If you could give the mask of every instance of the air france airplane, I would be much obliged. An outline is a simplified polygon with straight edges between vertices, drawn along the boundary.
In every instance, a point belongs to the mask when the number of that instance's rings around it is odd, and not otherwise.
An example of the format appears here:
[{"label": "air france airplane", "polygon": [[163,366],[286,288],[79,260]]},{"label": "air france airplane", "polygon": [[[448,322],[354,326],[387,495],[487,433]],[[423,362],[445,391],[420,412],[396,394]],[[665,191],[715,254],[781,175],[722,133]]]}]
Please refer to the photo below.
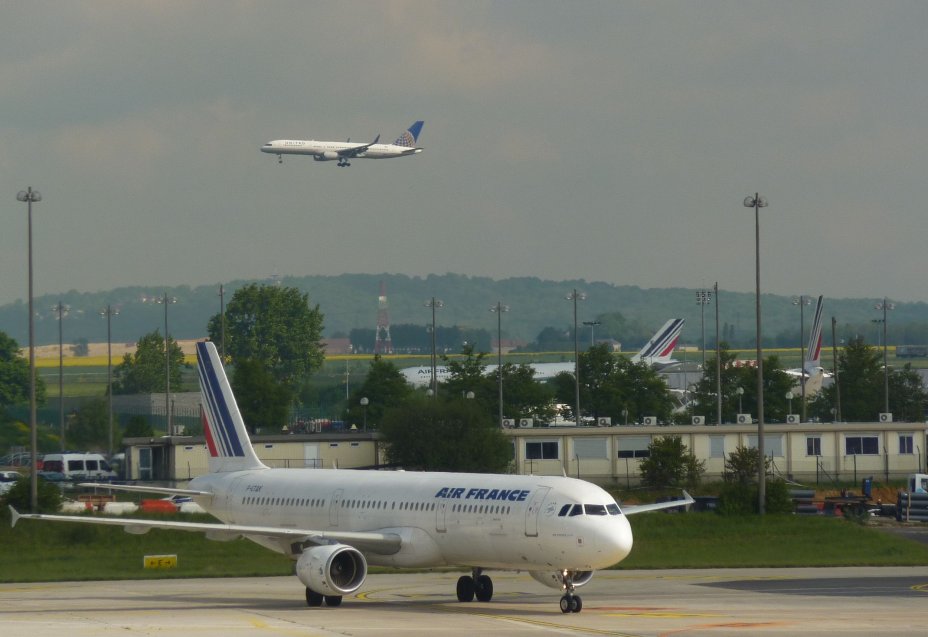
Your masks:
[{"label": "air france airplane", "polygon": [[621,508],[611,496],[597,485],[566,477],[421,472],[267,468],[256,456],[214,344],[197,343],[198,367],[204,411],[204,432],[209,455],[209,473],[191,480],[187,489],[160,489],[138,486],[110,486],[122,490],[184,494],[192,497],[222,524],[19,513],[11,508],[13,526],[21,519],[118,525],[131,533],[144,533],[154,528],[201,532],[211,539],[228,540],[242,536],[292,558],[309,606],[339,606],[344,595],[352,594],[363,585],[370,565],[421,568],[455,565],[469,567],[472,574],[460,576],[455,590],[459,602],[491,601],[494,586],[485,569],[526,570],[539,582],[562,591],[561,612],[580,612],[583,603],[574,589],[589,582],[594,570],[610,567],[628,556],[634,542],[627,514],[689,504],[693,499]]},{"label": "air france airplane", "polygon": [[415,123],[391,144],[379,144],[379,134],[371,143],[351,143],[350,139],[344,142],[305,140],[274,140],[262,145],[261,152],[278,155],[278,162],[282,163],[284,154],[311,155],[315,161],[337,161],[337,166],[342,167],[350,166],[350,160],[356,158],[371,158],[376,159],[398,157],[421,153],[423,149],[415,146],[424,123],[421,119]]},{"label": "air france airplane", "polygon": [[800,387],[805,381],[805,391],[809,394],[814,394],[821,390],[823,378],[832,376],[821,366],[822,335],[823,317],[823,295],[819,295],[818,299],[811,332],[810,332],[808,345],[805,354],[803,367],[784,370],[787,374],[796,379],[796,384]]}]

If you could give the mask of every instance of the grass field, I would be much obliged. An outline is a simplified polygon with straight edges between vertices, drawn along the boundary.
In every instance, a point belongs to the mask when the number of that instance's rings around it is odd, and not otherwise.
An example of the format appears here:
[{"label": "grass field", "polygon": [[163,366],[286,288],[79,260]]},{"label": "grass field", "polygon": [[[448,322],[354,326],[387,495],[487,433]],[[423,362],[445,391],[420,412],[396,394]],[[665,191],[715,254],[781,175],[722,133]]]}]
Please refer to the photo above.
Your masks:
[{"label": "grass field", "polygon": [[[709,513],[678,515],[651,513],[630,517],[635,534],[635,548],[620,568],[639,569],[729,567],[849,566],[854,565],[928,565],[928,546],[837,518],[782,516],[731,518]],[[264,576],[293,574],[293,564],[288,559],[245,540],[211,542],[199,534],[153,530],[145,535],[130,535],[117,528],[21,520],[15,529],[9,527],[9,512],[4,510],[0,525],[0,581],[13,582],[194,577]],[[143,556],[153,554],[177,554],[179,566],[172,570],[143,570]],[[206,516],[180,516],[193,521],[207,521]]]}]

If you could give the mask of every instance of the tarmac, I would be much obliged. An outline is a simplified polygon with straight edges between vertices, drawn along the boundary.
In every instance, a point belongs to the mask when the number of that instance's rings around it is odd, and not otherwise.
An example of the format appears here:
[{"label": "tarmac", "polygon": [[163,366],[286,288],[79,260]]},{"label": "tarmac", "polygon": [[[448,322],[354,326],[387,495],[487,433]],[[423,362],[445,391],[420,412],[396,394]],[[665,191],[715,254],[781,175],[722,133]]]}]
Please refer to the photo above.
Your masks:
[{"label": "tarmac", "polygon": [[589,584],[576,590],[583,600],[583,612],[563,615],[558,608],[559,592],[536,583],[527,574],[492,572],[495,592],[491,603],[458,603],[454,594],[457,572],[370,575],[361,591],[345,598],[342,607],[307,608],[301,583],[294,577],[0,584],[0,631],[4,637],[88,637],[149,635],[158,637],[329,636],[502,635],[507,637],[544,635],[691,636],[773,635],[923,635],[928,625],[928,567],[885,568],[773,569],[722,569],[598,572]]}]

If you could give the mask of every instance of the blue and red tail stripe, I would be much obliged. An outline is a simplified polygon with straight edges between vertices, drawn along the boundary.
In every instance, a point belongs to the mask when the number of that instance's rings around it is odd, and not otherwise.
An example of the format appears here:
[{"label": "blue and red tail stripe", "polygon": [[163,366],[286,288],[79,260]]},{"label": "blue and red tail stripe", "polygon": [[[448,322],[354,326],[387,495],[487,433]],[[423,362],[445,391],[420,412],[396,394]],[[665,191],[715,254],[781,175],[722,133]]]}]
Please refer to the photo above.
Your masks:
[{"label": "blue and red tail stripe", "polygon": [[205,423],[204,432],[207,438],[207,445],[212,457],[245,457],[244,448],[238,435],[232,413],[234,407],[230,407],[229,401],[234,399],[227,383],[220,382],[220,378],[225,379],[224,372],[215,368],[216,363],[210,355],[205,342],[199,342],[197,346],[199,376],[204,409]]}]

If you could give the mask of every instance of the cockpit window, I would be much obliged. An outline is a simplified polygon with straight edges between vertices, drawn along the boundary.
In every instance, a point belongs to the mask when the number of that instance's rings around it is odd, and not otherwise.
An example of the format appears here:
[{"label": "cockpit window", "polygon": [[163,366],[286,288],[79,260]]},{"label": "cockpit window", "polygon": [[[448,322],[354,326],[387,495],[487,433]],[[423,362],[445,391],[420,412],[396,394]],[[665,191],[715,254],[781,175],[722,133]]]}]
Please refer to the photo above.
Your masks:
[{"label": "cockpit window", "polygon": [[566,505],[563,505],[558,514],[559,517],[563,517],[566,516],[572,505],[568,504],[564,504]]},{"label": "cockpit window", "polygon": [[606,507],[604,505],[596,504],[586,504],[584,506],[586,514],[589,515],[603,516],[607,515]]},{"label": "cockpit window", "polygon": [[621,511],[619,507],[616,503],[612,503],[606,506],[607,510],[610,515],[621,515]]},{"label": "cockpit window", "polygon": [[572,509],[569,514],[571,517],[581,515],[583,514],[583,505],[578,504],[574,504],[576,505],[573,505]]}]

